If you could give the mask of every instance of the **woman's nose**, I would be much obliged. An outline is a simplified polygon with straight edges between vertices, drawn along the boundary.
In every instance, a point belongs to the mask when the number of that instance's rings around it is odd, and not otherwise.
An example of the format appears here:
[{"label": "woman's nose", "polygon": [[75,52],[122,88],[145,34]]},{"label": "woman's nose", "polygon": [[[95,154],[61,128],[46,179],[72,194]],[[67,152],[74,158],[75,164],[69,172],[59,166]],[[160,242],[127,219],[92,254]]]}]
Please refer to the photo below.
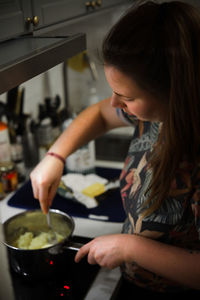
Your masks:
[{"label": "woman's nose", "polygon": [[111,104],[113,107],[120,108],[125,108],[126,106],[126,104],[121,101],[117,95],[113,94],[112,95],[111,100]]}]

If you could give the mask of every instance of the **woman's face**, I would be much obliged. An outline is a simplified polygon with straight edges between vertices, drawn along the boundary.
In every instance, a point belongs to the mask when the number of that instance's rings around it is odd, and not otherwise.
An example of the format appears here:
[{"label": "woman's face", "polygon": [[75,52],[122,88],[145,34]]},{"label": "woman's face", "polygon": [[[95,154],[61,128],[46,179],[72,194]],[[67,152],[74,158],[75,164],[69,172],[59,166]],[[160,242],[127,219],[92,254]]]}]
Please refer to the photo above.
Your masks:
[{"label": "woman's face", "polygon": [[146,91],[141,89],[132,79],[121,72],[113,66],[105,66],[105,72],[106,78],[113,92],[111,99],[111,105],[116,108],[120,108],[124,110],[127,114],[131,115],[135,115],[139,119],[145,121],[163,121],[166,110],[166,104],[154,98],[151,94]]}]

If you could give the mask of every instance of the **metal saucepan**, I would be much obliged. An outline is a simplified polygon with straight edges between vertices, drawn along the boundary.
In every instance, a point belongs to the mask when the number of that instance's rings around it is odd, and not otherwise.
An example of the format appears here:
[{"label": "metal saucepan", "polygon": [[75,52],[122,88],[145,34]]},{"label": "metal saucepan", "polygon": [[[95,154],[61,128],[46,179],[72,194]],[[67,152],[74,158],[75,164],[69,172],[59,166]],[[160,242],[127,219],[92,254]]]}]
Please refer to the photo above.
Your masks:
[{"label": "metal saucepan", "polygon": [[70,240],[75,227],[74,220],[67,214],[58,210],[50,209],[51,219],[51,223],[53,230],[64,237],[62,241],[48,247],[39,249],[24,249],[13,246],[18,237],[25,231],[29,231],[35,234],[39,232],[48,232],[48,226],[46,217],[41,210],[29,210],[11,217],[3,224],[4,234],[4,239],[3,243],[7,246],[10,264],[14,271],[28,278],[46,278],[52,276],[62,268],[63,259],[66,259],[66,250],[79,250],[82,244],[74,243]]}]

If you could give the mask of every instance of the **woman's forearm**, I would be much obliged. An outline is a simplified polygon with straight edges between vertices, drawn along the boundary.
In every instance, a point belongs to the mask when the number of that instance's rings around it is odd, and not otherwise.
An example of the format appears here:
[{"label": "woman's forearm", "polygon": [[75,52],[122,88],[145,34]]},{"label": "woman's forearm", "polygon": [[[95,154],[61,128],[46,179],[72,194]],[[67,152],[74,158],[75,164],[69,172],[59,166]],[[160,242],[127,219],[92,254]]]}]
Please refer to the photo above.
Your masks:
[{"label": "woman's forearm", "polygon": [[49,150],[57,153],[66,158],[69,155],[79,148],[83,145],[101,135],[110,129],[121,126],[125,126],[125,124],[120,120],[116,114],[115,110],[110,105],[110,99],[105,99],[95,105],[89,107],[77,116],[76,118],[69,126],[60,136]]},{"label": "woman's forearm", "polygon": [[[98,111],[98,107],[90,107],[79,115],[76,118],[69,126],[60,136],[49,150],[58,153],[64,157],[66,157],[86,143],[104,132],[104,125],[99,115]],[[96,126],[92,126],[93,120],[96,116],[95,124],[96,122]]]},{"label": "woman's forearm", "polygon": [[142,237],[143,236],[133,235],[134,236],[127,235],[127,241],[125,249],[125,260],[130,262],[134,261],[140,266],[146,269],[159,275],[179,283],[196,289],[200,289],[200,253],[190,251],[186,249],[180,248],[162,243],[158,242],[158,241]]}]

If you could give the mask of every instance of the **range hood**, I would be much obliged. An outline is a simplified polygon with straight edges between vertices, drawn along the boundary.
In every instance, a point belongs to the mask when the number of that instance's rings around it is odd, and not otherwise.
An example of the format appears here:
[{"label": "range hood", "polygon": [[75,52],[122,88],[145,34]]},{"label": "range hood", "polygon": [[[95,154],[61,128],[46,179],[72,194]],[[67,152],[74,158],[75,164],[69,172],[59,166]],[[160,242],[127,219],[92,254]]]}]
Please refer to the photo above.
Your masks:
[{"label": "range hood", "polygon": [[0,94],[4,93],[22,83],[42,73],[64,61],[68,58],[86,49],[86,38],[85,34],[81,33],[70,35],[64,35],[62,31],[53,35],[49,33],[45,35],[38,36],[28,35],[20,37],[0,43]]}]

